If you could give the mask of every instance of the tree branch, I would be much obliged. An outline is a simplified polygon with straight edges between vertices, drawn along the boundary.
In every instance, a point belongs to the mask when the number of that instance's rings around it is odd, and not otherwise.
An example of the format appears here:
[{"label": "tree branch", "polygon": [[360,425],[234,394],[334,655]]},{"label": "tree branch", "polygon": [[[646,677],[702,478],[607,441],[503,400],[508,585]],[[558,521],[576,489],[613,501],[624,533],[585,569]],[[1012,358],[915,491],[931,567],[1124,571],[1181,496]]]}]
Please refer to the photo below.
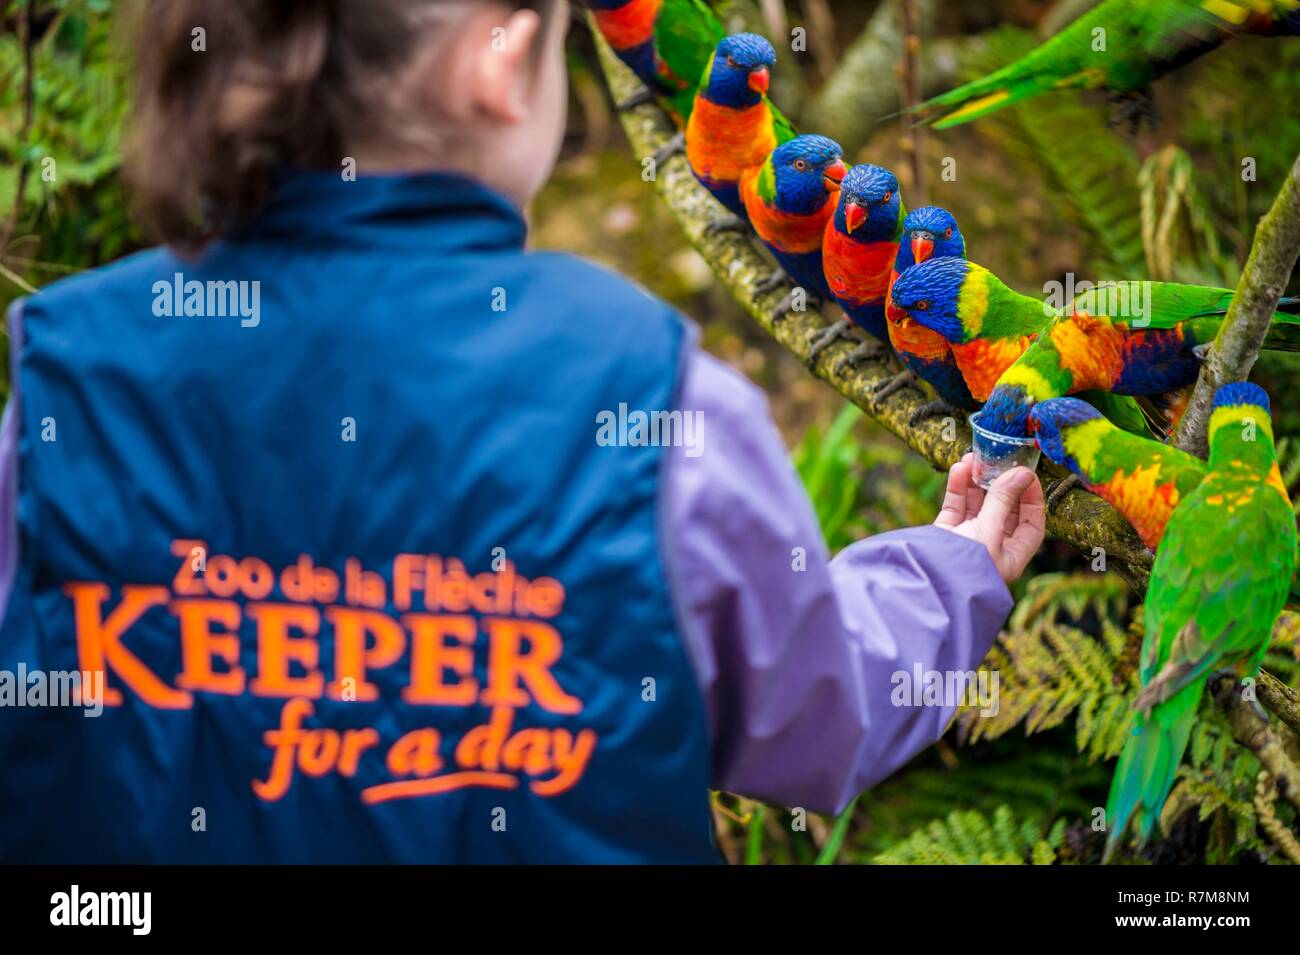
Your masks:
[{"label": "tree branch", "polygon": [[[778,323],[771,316],[782,295],[779,291],[756,297],[755,287],[772,269],[748,240],[733,234],[705,234],[706,224],[720,212],[716,202],[695,180],[682,156],[676,156],[655,169],[655,186],[691,242],[741,307],[792,354],[807,362],[810,334],[827,323],[820,312],[793,313]],[[891,361],[888,367],[877,364],[838,373],[836,366],[850,346],[838,342],[820,354],[811,373],[824,380],[910,446],[937,469],[946,470],[968,450],[971,436],[965,422],[929,419],[914,427],[907,420],[927,398],[912,389],[902,389],[877,404],[871,390],[897,373],[899,367]],[[1096,496],[1077,489],[1068,494],[1048,519],[1048,530],[1092,559],[1096,548],[1103,548],[1108,568],[1120,574],[1138,593],[1143,593],[1152,557],[1125,519]],[[651,103],[622,113],[621,120],[637,157],[651,157],[675,132],[663,112]],[[616,102],[625,98],[637,87],[637,80],[615,56],[597,33],[595,40],[603,69]]]},{"label": "tree branch", "polygon": [[1256,684],[1256,690],[1259,701],[1300,737],[1300,694],[1267,671],[1261,669]]},{"label": "tree branch", "polygon": [[1292,763],[1278,737],[1270,730],[1268,720],[1259,714],[1238,692],[1236,680],[1230,676],[1220,676],[1212,689],[1216,700],[1223,709],[1235,740],[1241,745],[1251,750],[1264,768],[1274,779],[1281,794],[1300,811],[1300,768]]},{"label": "tree branch", "polygon": [[1275,312],[1300,255],[1300,158],[1297,159],[1268,213],[1261,220],[1253,240],[1251,251],[1228,313],[1212,345],[1208,358],[1203,365],[1190,403],[1178,426],[1174,439],[1176,446],[1202,457],[1207,457],[1207,434],[1213,393],[1223,384],[1245,380],[1257,358]]}]

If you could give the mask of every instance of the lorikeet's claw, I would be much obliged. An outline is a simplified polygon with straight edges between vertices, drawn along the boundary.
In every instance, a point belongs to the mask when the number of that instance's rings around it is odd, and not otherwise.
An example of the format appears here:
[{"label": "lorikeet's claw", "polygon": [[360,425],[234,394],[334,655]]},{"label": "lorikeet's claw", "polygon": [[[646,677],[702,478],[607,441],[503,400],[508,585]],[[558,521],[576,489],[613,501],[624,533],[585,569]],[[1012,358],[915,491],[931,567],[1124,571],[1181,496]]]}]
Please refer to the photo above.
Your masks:
[{"label": "lorikeet's claw", "polygon": [[914,426],[925,420],[934,417],[951,417],[960,422],[964,416],[964,411],[942,400],[934,400],[925,403],[909,416],[909,426]]},{"label": "lorikeet's claw", "polygon": [[817,356],[833,343],[843,338],[850,338],[853,324],[847,317],[833,323],[812,338],[807,364],[809,368],[814,367]]},{"label": "lorikeet's claw", "polygon": [[771,275],[759,281],[755,287],[755,293],[760,296],[765,295],[787,284],[790,280],[787,272],[782,268],[778,267]]},{"label": "lorikeet's claw", "polygon": [[1054,483],[1049,492],[1046,499],[1046,508],[1048,513],[1052,513],[1057,505],[1070,490],[1081,484],[1078,474],[1072,474]]},{"label": "lorikeet's claw", "polygon": [[632,109],[638,106],[650,103],[654,103],[656,99],[655,95],[648,86],[644,85],[624,99],[616,104],[616,110],[620,112],[624,112]]},{"label": "lorikeet's claw", "polygon": [[882,344],[872,339],[859,344],[835,366],[835,372],[842,375],[846,370],[854,368],[863,363],[873,361],[885,361],[890,351]]},{"label": "lorikeet's claw", "polygon": [[[786,295],[774,310],[772,318],[774,322],[781,322],[794,310],[795,293],[793,290],[790,294]],[[805,293],[804,307],[798,311],[819,310],[824,304],[819,296]]]},{"label": "lorikeet's claw", "polygon": [[685,135],[684,131],[675,135],[653,154],[652,160],[656,168],[665,163],[674,156],[685,152]]},{"label": "lorikeet's claw", "polygon": [[1129,135],[1134,137],[1139,133],[1144,122],[1154,129],[1157,123],[1154,99],[1149,88],[1128,93],[1118,94],[1111,97],[1112,113],[1109,124],[1112,129],[1127,126]]},{"label": "lorikeet's claw", "polygon": [[713,219],[705,226],[704,235],[713,235],[724,232],[746,233],[751,230],[749,224],[737,216],[728,214]]},{"label": "lorikeet's claw", "polygon": [[886,398],[906,388],[920,389],[919,381],[914,373],[906,369],[891,378],[879,384],[873,388],[873,403],[877,404]]}]

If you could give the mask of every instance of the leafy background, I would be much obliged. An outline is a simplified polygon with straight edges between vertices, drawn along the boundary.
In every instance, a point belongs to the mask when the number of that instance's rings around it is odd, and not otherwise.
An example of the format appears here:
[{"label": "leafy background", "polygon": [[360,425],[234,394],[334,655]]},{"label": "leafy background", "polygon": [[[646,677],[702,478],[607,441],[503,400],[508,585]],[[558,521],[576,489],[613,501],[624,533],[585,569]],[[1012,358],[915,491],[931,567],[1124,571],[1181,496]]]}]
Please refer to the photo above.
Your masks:
[{"label": "leafy background", "polygon": [[[1234,286],[1253,228],[1300,149],[1300,43],[1244,38],[1190,66],[1157,88],[1158,127],[1133,138],[1109,129],[1102,97],[1071,93],[1052,96],[924,140],[925,198],[953,210],[969,239],[971,255],[1028,293],[1073,271],[1080,279],[1165,278]],[[998,670],[1002,693],[997,717],[961,712],[943,741],[831,820],[718,793],[713,798],[720,846],[732,861],[794,863],[1092,863],[1105,837],[1093,829],[1134,696],[1141,609],[1117,577],[1093,571],[1073,550],[1049,543],[1017,589],[1018,607],[985,666]],[[586,27],[579,17],[570,36],[571,110],[564,154],[553,181],[529,211],[534,245],[580,252],[629,274],[700,322],[705,346],[765,387],[832,550],[879,531],[933,520],[944,479],[900,443],[818,383],[744,315],[718,286],[640,176],[607,95]],[[120,136],[129,96],[128,56],[109,0],[33,0],[31,123],[25,120],[23,0],[0,0],[0,240],[0,306],[60,277],[104,263],[143,245],[118,177]],[[1259,830],[1254,792],[1259,763],[1233,743],[1222,717],[1207,703],[1157,840],[1126,862],[1283,862],[1281,853]],[[877,11],[877,3],[858,0],[726,0],[715,5],[731,28],[807,27],[809,53],[781,57],[777,94],[795,117],[814,110],[846,47]],[[1053,17],[1091,5],[1085,0],[992,0],[942,5],[923,41],[949,44],[961,76],[975,75],[1031,49]],[[909,205],[920,205],[906,154],[908,137],[898,121],[884,121],[846,145],[854,158],[888,165],[899,173]],[[1266,355],[1256,373],[1273,395],[1279,434],[1300,434],[1300,403],[1290,400],[1294,368]],[[1266,664],[1278,677],[1300,687],[1300,621],[1287,621]],[[1286,478],[1295,497],[1300,455],[1290,440],[1283,445]],[[897,84],[896,63],[881,61],[870,83]],[[943,182],[937,173],[946,157],[957,160],[957,180]],[[1296,814],[1283,803],[1277,817],[1294,830]],[[1254,183],[1239,174],[1247,157],[1257,166]],[[0,398],[7,394],[8,360],[0,362]],[[44,159],[56,160],[53,182],[40,175]]]}]

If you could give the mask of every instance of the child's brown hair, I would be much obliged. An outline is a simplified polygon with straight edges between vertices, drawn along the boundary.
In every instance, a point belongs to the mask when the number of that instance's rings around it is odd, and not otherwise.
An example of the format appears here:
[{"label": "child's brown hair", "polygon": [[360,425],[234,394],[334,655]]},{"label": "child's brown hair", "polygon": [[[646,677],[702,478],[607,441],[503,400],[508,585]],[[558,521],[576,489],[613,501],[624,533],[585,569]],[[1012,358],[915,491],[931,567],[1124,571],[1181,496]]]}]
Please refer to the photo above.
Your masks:
[{"label": "child's brown hair", "polygon": [[[276,166],[341,169],[347,144],[384,130],[391,120],[392,82],[430,26],[483,0],[182,0],[142,0],[137,5],[134,108],[126,153],[126,173],[138,217],[148,232],[166,242],[191,251],[257,211],[266,200]],[[535,8],[545,19],[558,5],[555,0],[496,0],[505,8]]]}]

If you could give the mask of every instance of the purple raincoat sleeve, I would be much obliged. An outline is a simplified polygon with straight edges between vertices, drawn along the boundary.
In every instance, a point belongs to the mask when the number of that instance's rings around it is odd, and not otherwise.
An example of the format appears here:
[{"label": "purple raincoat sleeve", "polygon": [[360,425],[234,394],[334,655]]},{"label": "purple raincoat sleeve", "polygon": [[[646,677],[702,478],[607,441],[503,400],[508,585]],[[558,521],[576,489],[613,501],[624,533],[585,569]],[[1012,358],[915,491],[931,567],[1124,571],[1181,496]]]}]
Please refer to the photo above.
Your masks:
[{"label": "purple raincoat sleeve", "polygon": [[665,482],[665,558],[683,635],[703,695],[712,735],[713,783],[716,787],[782,805],[835,813],[940,737],[955,710],[955,701],[913,706],[916,676],[972,671],[986,655],[1011,609],[1011,596],[982,545],[932,525],[892,532],[853,544],[829,562],[815,517],[759,390],[716,360],[699,351],[689,358],[681,390],[680,408],[700,413],[701,437],[694,448],[670,449]]},{"label": "purple raincoat sleeve", "polygon": [[[0,623],[3,623],[17,567],[17,519],[18,383],[16,374],[10,376],[10,396],[0,420]],[[21,348],[20,307],[16,302],[10,309],[9,320],[11,367],[16,373],[18,352]]]}]

